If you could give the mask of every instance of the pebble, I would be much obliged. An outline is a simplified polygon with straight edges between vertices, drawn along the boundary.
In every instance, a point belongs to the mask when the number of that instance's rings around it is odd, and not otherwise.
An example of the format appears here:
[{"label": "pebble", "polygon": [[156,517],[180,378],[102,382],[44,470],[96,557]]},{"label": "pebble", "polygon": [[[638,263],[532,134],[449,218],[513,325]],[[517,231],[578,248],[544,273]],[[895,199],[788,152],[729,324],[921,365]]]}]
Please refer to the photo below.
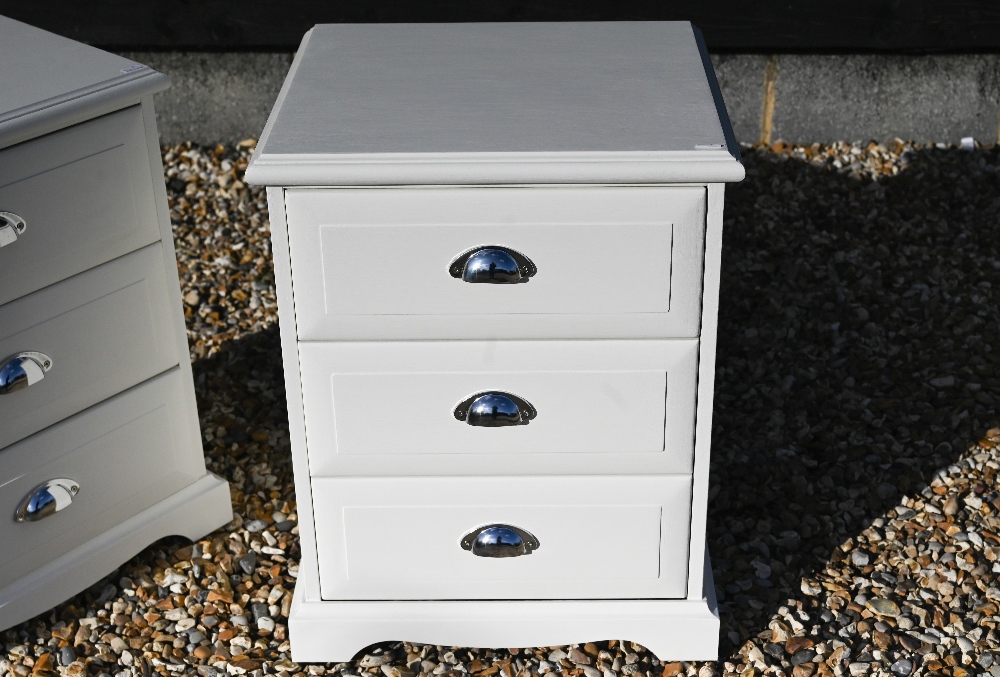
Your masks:
[{"label": "pebble", "polygon": [[898,677],[907,677],[912,671],[913,667],[913,663],[911,660],[903,658],[898,660],[891,664],[890,669],[891,672]]},{"label": "pebble", "polygon": [[867,566],[870,560],[870,557],[868,553],[862,550],[856,550],[851,553],[851,560],[854,565],[860,567]]},{"label": "pebble", "polygon": [[77,659],[76,651],[70,646],[65,646],[60,649],[59,660],[60,665],[64,666],[68,665]]},{"label": "pebble", "polygon": [[258,520],[252,520],[246,523],[244,527],[248,532],[253,533],[261,532],[267,527],[267,523],[261,520],[257,519]]},{"label": "pebble", "polygon": [[239,565],[243,572],[249,575],[253,574],[257,559],[256,560],[256,555],[252,550],[239,559]]}]

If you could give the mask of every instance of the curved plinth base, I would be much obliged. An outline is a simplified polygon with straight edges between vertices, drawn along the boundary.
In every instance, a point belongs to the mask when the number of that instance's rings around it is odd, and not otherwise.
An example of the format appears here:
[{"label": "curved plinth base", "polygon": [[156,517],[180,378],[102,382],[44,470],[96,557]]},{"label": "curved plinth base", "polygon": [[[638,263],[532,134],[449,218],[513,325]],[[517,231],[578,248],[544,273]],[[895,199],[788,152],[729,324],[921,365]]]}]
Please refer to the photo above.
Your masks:
[{"label": "curved plinth base", "polygon": [[719,624],[710,570],[707,566],[706,597],[700,600],[629,600],[349,601],[307,601],[302,584],[296,589],[289,621],[292,657],[297,662],[348,662],[359,650],[377,642],[400,641],[448,646],[481,647],[525,647],[554,646],[612,639],[628,640],[643,645],[662,660],[717,660]]},{"label": "curved plinth base", "polygon": [[209,472],[198,481],[182,490],[29,574],[0,589],[0,631],[29,619],[64,601],[95,583],[156,540],[173,535],[183,536],[193,540],[201,537],[233,519],[228,482]]}]

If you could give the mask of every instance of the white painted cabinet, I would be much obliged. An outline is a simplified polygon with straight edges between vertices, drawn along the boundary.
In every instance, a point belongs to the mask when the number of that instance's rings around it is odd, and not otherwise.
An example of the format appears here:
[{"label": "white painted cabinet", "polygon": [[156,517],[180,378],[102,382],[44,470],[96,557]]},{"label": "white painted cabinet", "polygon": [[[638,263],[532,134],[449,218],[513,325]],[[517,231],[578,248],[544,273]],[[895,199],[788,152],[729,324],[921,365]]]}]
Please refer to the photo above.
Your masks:
[{"label": "white painted cabinet", "polygon": [[157,539],[174,534],[196,539],[232,519],[227,483],[205,470],[151,95],[169,86],[167,77],[138,64],[0,16],[0,57],[4,78],[0,109],[0,417],[0,630],[24,621],[91,585]]},{"label": "white painted cabinet", "polygon": [[368,644],[391,639],[452,645],[530,646],[624,638],[644,644],[665,659],[715,659],[719,631],[705,537],[724,182],[741,180],[743,171],[704,46],[687,22],[317,26],[305,36],[246,175],[249,182],[267,185],[303,556],[289,625],[295,661],[343,661]]}]

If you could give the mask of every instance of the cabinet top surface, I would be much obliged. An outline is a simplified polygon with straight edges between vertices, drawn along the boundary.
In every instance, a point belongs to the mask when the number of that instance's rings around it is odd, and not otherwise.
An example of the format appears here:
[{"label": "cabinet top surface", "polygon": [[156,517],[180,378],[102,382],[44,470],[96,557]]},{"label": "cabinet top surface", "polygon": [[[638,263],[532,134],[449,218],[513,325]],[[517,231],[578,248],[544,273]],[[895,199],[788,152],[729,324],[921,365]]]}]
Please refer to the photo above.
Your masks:
[{"label": "cabinet top surface", "polygon": [[90,96],[136,80],[160,75],[147,67],[130,60],[54,34],[0,15],[0,126],[18,117],[34,115],[40,110],[66,103],[69,99]]},{"label": "cabinet top surface", "polygon": [[263,155],[371,154],[384,153],[520,153],[685,151],[726,141],[694,31],[688,22],[582,22],[578,23],[380,24],[318,25],[306,35],[260,146]]}]

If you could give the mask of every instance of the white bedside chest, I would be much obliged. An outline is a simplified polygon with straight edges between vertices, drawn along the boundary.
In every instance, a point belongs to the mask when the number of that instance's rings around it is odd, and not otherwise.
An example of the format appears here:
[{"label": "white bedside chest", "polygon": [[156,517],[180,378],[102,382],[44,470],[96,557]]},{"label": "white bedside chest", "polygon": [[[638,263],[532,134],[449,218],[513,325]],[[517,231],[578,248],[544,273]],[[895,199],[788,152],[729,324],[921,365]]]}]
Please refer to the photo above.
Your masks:
[{"label": "white bedside chest", "polygon": [[197,539],[232,519],[228,484],[205,468],[151,95],[169,86],[169,78],[144,66],[0,16],[0,417],[0,629],[22,622],[91,585],[159,538],[177,534]]},{"label": "white bedside chest", "polygon": [[306,34],[246,175],[268,191],[302,544],[300,574],[289,624],[295,661],[340,661],[371,643],[389,640],[486,647],[545,646],[618,638],[640,642],[665,659],[715,659],[719,631],[705,537],[724,183],[743,179],[743,171],[705,48],[689,23],[322,25]]}]

